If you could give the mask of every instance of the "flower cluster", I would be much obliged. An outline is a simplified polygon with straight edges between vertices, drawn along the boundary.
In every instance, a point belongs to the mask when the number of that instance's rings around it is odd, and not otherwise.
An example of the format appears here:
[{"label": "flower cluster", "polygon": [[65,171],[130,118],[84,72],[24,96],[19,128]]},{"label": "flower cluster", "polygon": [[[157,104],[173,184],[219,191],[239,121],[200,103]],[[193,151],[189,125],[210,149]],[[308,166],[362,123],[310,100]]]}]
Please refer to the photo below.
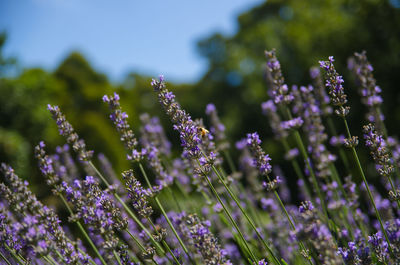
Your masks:
[{"label": "flower cluster", "polygon": [[282,75],[280,63],[276,57],[275,50],[265,51],[265,54],[267,61],[268,78],[271,84],[271,96],[273,97],[275,104],[288,104],[293,101],[293,95],[289,91],[289,89],[285,82],[283,75]]},{"label": "flower cluster", "polygon": [[298,117],[295,118],[290,120],[284,121],[282,121],[280,127],[286,130],[291,130],[291,129],[295,130],[300,128],[304,122],[302,118]]},{"label": "flower cluster", "polygon": [[378,166],[378,171],[381,176],[390,177],[391,173],[393,172],[394,168],[390,160],[388,149],[383,136],[378,134],[373,124],[368,124],[363,127],[364,137],[367,146],[370,150],[371,155]]},{"label": "flower cluster", "polygon": [[188,215],[185,219],[186,224],[189,230],[189,233],[194,245],[197,250],[202,256],[206,265],[220,264],[223,265],[231,265],[230,261],[226,258],[223,249],[221,249],[215,236],[209,231],[210,223],[206,221],[203,223],[197,215],[193,214],[194,215]]},{"label": "flower cluster", "polygon": [[122,173],[128,193],[129,198],[133,201],[132,202],[134,208],[139,214],[141,217],[146,218],[150,217],[153,212],[153,211],[152,207],[148,204],[148,199],[149,195],[147,190],[143,189],[143,188],[140,183],[134,176],[133,170],[129,170]]},{"label": "flower cluster", "polygon": [[143,125],[140,130],[141,132],[140,143],[144,146],[148,146],[152,145],[156,147],[162,155],[169,156],[171,152],[171,143],[166,136],[163,128],[158,117],[154,116],[155,117],[150,117],[150,115],[146,113],[140,115],[140,119]]},{"label": "flower cluster", "polygon": [[263,187],[268,191],[274,190],[279,186],[277,185],[282,182],[279,176],[275,177],[277,178],[271,180],[269,176],[272,170],[272,167],[270,163],[271,159],[268,154],[265,154],[261,147],[261,141],[257,132],[247,135],[247,146],[249,147],[251,154],[253,158],[253,164],[259,171],[262,176],[266,177],[267,181],[263,181]]},{"label": "flower cluster", "polygon": [[315,89],[315,97],[319,103],[321,107],[322,113],[322,115],[326,116],[331,114],[332,112],[332,108],[330,105],[330,99],[326,92],[325,86],[323,82],[323,80],[321,76],[320,69],[317,67],[312,67],[310,70],[310,76],[312,80],[312,84]]},{"label": "flower cluster", "polygon": [[[60,220],[53,210],[43,205],[29,189],[27,181],[22,181],[14,172],[12,168],[2,163],[1,170],[10,187],[0,182],[0,193],[12,211],[12,214],[6,213],[4,208],[1,210],[0,219],[0,233],[9,247],[17,251],[17,253],[22,252],[28,257],[33,255],[45,256],[51,253],[55,254],[57,251],[61,256],[63,261],[69,264],[76,264],[81,261],[84,265],[88,263],[89,257],[86,253],[78,251],[76,243],[69,239],[60,225]],[[8,216],[13,216],[15,220],[10,219]]]},{"label": "flower cluster", "polygon": [[354,60],[352,64],[350,64],[350,68],[354,73],[358,82],[359,88],[359,93],[361,97],[361,102],[367,107],[368,111],[366,114],[368,121],[374,124],[378,130],[378,131],[382,132],[383,128],[382,129],[384,117],[380,110],[380,105],[382,104],[383,100],[380,95],[381,91],[380,87],[376,85],[376,81],[373,75],[373,67],[368,61],[365,50],[364,52],[354,54]]},{"label": "flower cluster", "polygon": [[51,106],[49,103],[48,108],[59,129],[59,133],[66,138],[68,144],[70,144],[74,150],[78,155],[79,159],[83,161],[89,161],[93,155],[93,151],[87,151],[85,143],[81,138],[80,140],[78,134],[74,130],[71,124],[68,122],[58,106]]},{"label": "flower cluster", "polygon": [[273,100],[269,100],[267,101],[262,103],[262,106],[261,104],[263,114],[267,116],[269,121],[269,123],[276,138],[279,139],[286,138],[288,135],[288,131],[281,127],[282,123],[280,116],[277,113],[277,106],[275,105]]},{"label": "flower cluster", "polygon": [[260,145],[262,143],[257,132],[250,134],[247,135],[247,144],[250,149],[253,156],[253,162],[254,166],[258,169],[261,175],[265,176],[271,173],[272,167],[270,163],[271,159],[268,154],[265,154]]},{"label": "flower cluster", "polygon": [[44,149],[45,145],[43,141],[41,141],[35,148],[35,156],[39,163],[39,167],[41,171],[42,175],[46,177],[47,184],[52,187],[53,187],[53,192],[56,194],[63,192],[63,187],[61,184],[61,179],[56,173],[53,166],[53,161],[50,157],[46,155],[46,153]]},{"label": "flower cluster", "polygon": [[185,156],[189,158],[199,158],[201,154],[199,146],[201,143],[201,136],[199,130],[199,128],[191,118],[189,114],[186,113],[175,99],[175,95],[171,92],[166,89],[166,87],[163,76],[160,76],[158,81],[153,79],[151,83],[154,89],[158,94],[159,101],[163,108],[166,113],[174,124],[174,129],[178,131],[180,135],[181,144],[184,148],[185,152]]},{"label": "flower cluster", "polygon": [[219,150],[225,150],[229,148],[229,143],[226,138],[225,132],[225,128],[224,124],[222,124],[219,118],[215,105],[211,103],[209,103],[206,107],[206,109],[205,114],[209,116],[211,123],[210,132],[215,136],[215,140]]},{"label": "flower cluster", "polygon": [[316,258],[319,263],[324,264],[342,264],[342,259],[336,254],[335,247],[336,249],[334,239],[327,226],[321,222],[315,208],[311,202],[305,201],[299,208],[299,218],[301,223],[296,229],[295,234],[297,238],[302,239],[308,240],[312,245],[319,252],[325,254]]},{"label": "flower cluster", "polygon": [[107,258],[111,260],[113,256],[112,252],[116,251],[119,239],[116,235],[116,231],[124,231],[128,225],[127,219],[123,217],[120,210],[113,201],[111,197],[107,192],[102,190],[96,180],[91,176],[87,176],[84,181],[75,180],[72,187],[64,182],[62,184],[65,188],[66,197],[73,207],[73,213],[70,217],[70,220],[75,222],[82,220],[89,228],[91,232],[101,236],[102,240],[100,244],[102,248],[107,252]]},{"label": "flower cluster", "polygon": [[335,68],[333,64],[334,60],[333,56],[330,56],[328,61],[320,61],[320,67],[326,71],[326,87],[329,88],[329,95],[331,99],[332,104],[338,108],[335,111],[336,114],[344,118],[350,111],[350,107],[346,106],[347,100],[347,96],[344,92],[343,83],[344,81],[342,77],[337,73]]},{"label": "flower cluster", "polygon": [[102,100],[108,104],[112,112],[109,117],[116,127],[120,135],[122,141],[129,152],[127,156],[127,160],[140,161],[142,158],[142,153],[136,149],[137,144],[137,140],[127,121],[128,115],[124,112],[122,110],[119,102],[120,98],[118,94],[114,92],[114,96],[110,96],[104,95]]},{"label": "flower cluster", "polygon": [[311,154],[312,161],[316,171],[317,176],[324,178],[331,174],[329,167],[331,163],[335,161],[336,157],[328,151],[325,145],[325,141],[327,140],[328,136],[325,131],[325,128],[322,121],[322,112],[313,94],[314,90],[312,86],[304,87],[306,86],[301,86],[300,88],[293,91],[295,97],[296,107],[297,107],[296,112],[302,117],[305,122],[303,129],[304,133],[306,136],[309,144],[308,149]]}]

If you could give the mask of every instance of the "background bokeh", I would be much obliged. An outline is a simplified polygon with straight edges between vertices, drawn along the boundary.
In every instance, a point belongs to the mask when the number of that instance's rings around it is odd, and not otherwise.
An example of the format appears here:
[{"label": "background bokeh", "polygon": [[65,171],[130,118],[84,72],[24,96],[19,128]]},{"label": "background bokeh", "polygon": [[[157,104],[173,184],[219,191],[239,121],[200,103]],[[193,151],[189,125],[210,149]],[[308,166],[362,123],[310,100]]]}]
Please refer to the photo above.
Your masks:
[{"label": "background bokeh", "polygon": [[[174,37],[172,43],[163,44],[163,33],[174,34],[174,28],[161,29],[150,34],[157,43],[151,48],[168,54],[162,61],[150,60],[142,69],[135,66],[133,71],[119,78],[113,71],[106,72],[107,67],[94,67],[85,51],[74,51],[67,55],[57,66],[41,68],[27,66],[17,58],[5,52],[7,45],[7,36],[13,36],[12,30],[4,31],[0,38],[0,160],[12,164],[20,176],[29,179],[40,198],[45,196],[46,189],[37,189],[44,184],[34,161],[33,148],[41,140],[45,140],[51,150],[64,142],[46,108],[48,103],[59,105],[79,134],[96,153],[102,152],[112,161],[116,171],[120,172],[129,166],[125,159],[123,147],[116,132],[108,118],[107,106],[101,102],[102,95],[115,91],[120,94],[122,106],[130,116],[131,125],[137,132],[139,124],[139,114],[145,112],[160,116],[170,138],[174,144],[176,153],[180,151],[177,135],[161,110],[149,81],[161,69],[156,65],[161,64],[172,69],[169,86],[183,106],[196,118],[203,117],[206,104],[212,102],[216,105],[231,142],[237,141],[248,132],[260,131],[267,151],[276,162],[282,159],[279,145],[273,139],[265,117],[261,113],[260,103],[268,99],[264,77],[264,49],[276,48],[288,84],[304,85],[310,83],[309,68],[330,55],[335,56],[337,69],[344,77],[352,111],[349,118],[352,131],[360,133],[360,121],[364,120],[364,111],[361,107],[353,80],[346,66],[348,58],[355,52],[366,50],[385,101],[382,107],[386,117],[389,135],[397,135],[400,117],[400,0],[327,0],[289,1],[270,0],[265,2],[257,2],[255,6],[237,16],[236,30],[230,35],[223,31],[219,32],[212,28],[208,34],[202,32],[196,47],[201,66],[196,71],[205,73],[196,78],[191,70],[185,72],[190,78],[179,77],[174,64],[179,64],[169,50],[167,45],[181,45],[179,36]],[[159,14],[149,12],[139,27],[145,28],[149,20],[157,20]],[[118,29],[119,20],[107,19],[107,24],[111,23],[117,34],[127,34]],[[219,13],[212,12],[214,1],[210,1],[206,10],[212,18]],[[130,57],[122,54],[117,57],[123,61]],[[61,36],[66,31],[63,27],[56,33]],[[178,9],[178,4],[164,12],[173,12],[173,8]],[[118,44],[106,48],[118,50]],[[11,12],[12,8],[7,9],[5,0],[2,7]],[[188,27],[179,30],[192,30]],[[72,20],[70,27],[75,26]]]}]

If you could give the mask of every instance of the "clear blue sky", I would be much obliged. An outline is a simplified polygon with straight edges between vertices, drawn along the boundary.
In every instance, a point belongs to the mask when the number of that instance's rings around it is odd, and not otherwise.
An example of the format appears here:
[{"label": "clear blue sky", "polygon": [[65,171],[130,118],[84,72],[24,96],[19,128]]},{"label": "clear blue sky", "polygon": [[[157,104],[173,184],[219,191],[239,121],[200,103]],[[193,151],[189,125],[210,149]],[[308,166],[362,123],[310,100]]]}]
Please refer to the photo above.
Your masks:
[{"label": "clear blue sky", "polygon": [[196,53],[196,41],[215,32],[219,32],[229,35],[236,31],[236,19],[237,15],[263,2],[263,0],[204,0],[200,1],[178,0],[155,1],[151,0],[43,0],[0,0],[0,30],[8,32],[8,39],[5,49],[6,55],[12,55],[17,57],[23,66],[40,66],[52,71],[71,50],[79,50],[87,57],[94,67],[110,76],[112,80],[121,80],[128,72],[133,70],[154,75],[162,73],[170,80],[181,82],[191,82],[199,78],[206,69],[206,62]]}]

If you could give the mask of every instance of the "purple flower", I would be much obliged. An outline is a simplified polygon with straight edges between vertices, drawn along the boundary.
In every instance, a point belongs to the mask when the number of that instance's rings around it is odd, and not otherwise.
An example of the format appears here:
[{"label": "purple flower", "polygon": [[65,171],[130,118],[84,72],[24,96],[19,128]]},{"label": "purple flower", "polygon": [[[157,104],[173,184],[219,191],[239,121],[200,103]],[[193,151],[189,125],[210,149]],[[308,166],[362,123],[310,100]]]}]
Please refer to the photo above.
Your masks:
[{"label": "purple flower", "polygon": [[386,143],[382,135],[378,134],[373,124],[367,124],[369,125],[363,126],[364,138],[366,141],[366,146],[370,149],[370,153],[375,162],[378,166],[378,171],[381,176],[389,177],[394,170],[389,154]]},{"label": "purple flower", "polygon": [[272,168],[272,167],[269,162],[271,159],[268,154],[265,154],[260,145],[261,141],[258,134],[255,132],[256,133],[248,134],[247,137],[247,145],[249,148],[252,154],[254,160],[253,161],[254,166],[258,169],[261,175],[266,176],[271,172]]},{"label": "purple flower", "polygon": [[110,118],[116,127],[117,130],[120,135],[120,140],[124,143],[125,147],[128,151],[127,158],[128,160],[139,161],[142,159],[142,154],[136,150],[137,140],[127,121],[128,115],[124,112],[123,112],[119,102],[120,98],[116,92],[113,96],[103,96],[103,101],[108,103],[111,111]]},{"label": "purple flower", "polygon": [[320,67],[326,71],[326,85],[329,89],[329,93],[331,100],[332,104],[338,108],[335,111],[336,114],[343,117],[347,115],[349,112],[350,107],[344,105],[347,103],[347,96],[344,92],[344,89],[342,85],[344,81],[342,77],[337,73],[335,68],[333,64],[334,61],[333,56],[330,56],[328,61],[320,61]]},{"label": "purple flower", "polygon": [[66,119],[66,118],[60,110],[58,106],[52,106],[48,103],[48,109],[52,115],[52,117],[56,122],[59,129],[59,133],[66,138],[68,144],[70,144],[75,152],[77,152],[80,160],[85,161],[89,161],[93,155],[93,151],[87,151],[85,143],[81,138],[80,140],[78,134],[74,130],[72,126]]},{"label": "purple flower", "polygon": [[384,129],[384,125],[383,123],[384,117],[382,113],[379,109],[383,101],[382,97],[379,94],[381,93],[381,89],[377,86],[376,81],[373,75],[373,68],[367,58],[365,50],[360,53],[355,53],[351,61],[353,62],[353,66],[351,69],[356,79],[358,87],[358,91],[361,97],[361,102],[367,107],[367,111],[366,116],[369,121],[373,123],[379,132],[382,133]]},{"label": "purple flower", "polygon": [[274,49],[270,51],[265,51],[265,54],[267,61],[268,78],[271,84],[270,94],[273,98],[275,104],[289,104],[293,99],[293,95],[289,91],[288,86],[283,82],[285,82],[281,71],[281,67],[279,62],[276,57],[275,51]]},{"label": "purple flower", "polygon": [[212,224],[208,221],[201,221],[197,215],[193,214],[185,217],[185,223],[187,227],[188,231],[188,236],[190,236],[192,243],[196,249],[199,254],[201,254],[205,264],[231,264],[229,260],[225,256],[227,252],[221,248],[216,237],[212,234],[209,228]]},{"label": "purple flower", "polygon": [[303,123],[304,122],[302,118],[298,117],[295,118],[287,121],[282,121],[281,123],[281,127],[286,130],[296,129],[300,128]]}]

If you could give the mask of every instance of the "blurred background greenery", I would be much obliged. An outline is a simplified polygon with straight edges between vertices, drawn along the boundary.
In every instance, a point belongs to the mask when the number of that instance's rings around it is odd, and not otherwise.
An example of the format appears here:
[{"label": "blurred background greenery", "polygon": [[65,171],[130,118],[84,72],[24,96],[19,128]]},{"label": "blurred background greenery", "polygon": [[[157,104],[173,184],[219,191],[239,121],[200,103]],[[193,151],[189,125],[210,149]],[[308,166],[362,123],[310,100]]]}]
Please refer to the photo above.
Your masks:
[{"label": "blurred background greenery", "polygon": [[[353,110],[349,118],[353,131],[360,132],[361,128],[360,121],[364,120],[363,110],[360,105],[353,80],[346,66],[348,57],[355,53],[366,49],[368,57],[374,68],[375,77],[383,90],[384,101],[383,110],[386,116],[389,133],[396,136],[400,117],[400,74],[400,2],[392,0],[310,0],[306,1],[292,0],[270,0],[237,17],[239,26],[236,34],[229,37],[217,33],[198,41],[198,53],[208,61],[207,73],[197,82],[186,84],[168,84],[182,105],[196,118],[203,117],[206,104],[212,101],[216,105],[222,120],[227,128],[227,133],[232,143],[240,139],[248,132],[259,131],[265,141],[268,151],[276,161],[281,159],[280,147],[273,139],[266,119],[261,113],[260,103],[268,99],[264,77],[264,49],[276,48],[287,83],[303,85],[310,83],[309,68],[330,55],[335,56],[338,71],[344,75],[346,87]],[[178,138],[157,102],[157,98],[150,85],[151,77],[132,72],[121,82],[110,82],[106,75],[93,68],[83,53],[73,52],[64,59],[53,72],[37,68],[26,68],[18,63],[18,58],[9,58],[4,55],[3,48],[8,36],[4,32],[0,38],[0,159],[14,166],[18,174],[29,179],[34,186],[42,185],[43,181],[36,166],[32,149],[41,140],[45,140],[51,150],[64,142],[46,108],[48,103],[59,105],[78,133],[96,153],[102,152],[111,160],[117,172],[128,168],[123,147],[116,132],[108,118],[108,109],[101,100],[102,96],[116,91],[120,94],[122,106],[130,116],[130,122],[134,130],[138,130],[140,113],[147,112],[160,117],[177,151],[179,147]]]}]

